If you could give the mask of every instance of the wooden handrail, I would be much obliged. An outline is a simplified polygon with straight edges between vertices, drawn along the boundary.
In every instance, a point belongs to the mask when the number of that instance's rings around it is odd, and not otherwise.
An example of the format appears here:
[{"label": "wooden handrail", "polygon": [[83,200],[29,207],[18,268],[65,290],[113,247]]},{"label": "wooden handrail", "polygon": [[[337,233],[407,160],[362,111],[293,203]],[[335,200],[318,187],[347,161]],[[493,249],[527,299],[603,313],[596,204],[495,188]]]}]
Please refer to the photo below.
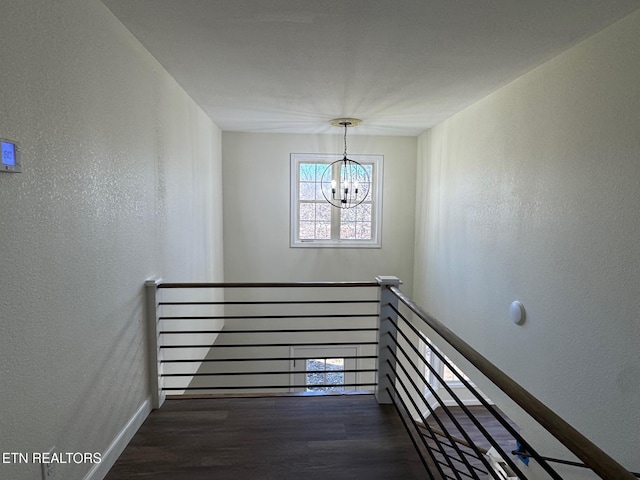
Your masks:
[{"label": "wooden handrail", "polygon": [[222,282],[206,283],[208,282],[198,283],[158,283],[158,288],[250,288],[280,288],[313,287],[379,287],[378,283],[374,281],[344,281],[340,282],[256,282],[252,283],[248,282],[232,282],[226,283]]},{"label": "wooden handrail", "polygon": [[637,480],[635,476],[627,470],[535,397],[508,376],[439,321],[427,313],[405,295],[397,287],[387,286],[389,290],[414,313],[420,318],[444,340],[454,348],[486,377],[499,388],[527,413],[589,467],[594,472],[604,480]]}]

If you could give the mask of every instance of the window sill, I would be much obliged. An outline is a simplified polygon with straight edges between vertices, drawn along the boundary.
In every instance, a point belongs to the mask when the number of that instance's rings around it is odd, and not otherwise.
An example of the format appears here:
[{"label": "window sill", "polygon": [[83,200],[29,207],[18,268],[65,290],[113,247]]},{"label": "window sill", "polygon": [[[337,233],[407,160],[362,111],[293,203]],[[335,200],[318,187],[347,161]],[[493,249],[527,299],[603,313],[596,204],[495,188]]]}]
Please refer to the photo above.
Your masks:
[{"label": "window sill", "polygon": [[328,241],[311,240],[307,241],[297,241],[290,244],[290,248],[359,248],[370,249],[381,248],[381,244],[378,242],[368,242],[346,241],[341,242],[339,241]]}]

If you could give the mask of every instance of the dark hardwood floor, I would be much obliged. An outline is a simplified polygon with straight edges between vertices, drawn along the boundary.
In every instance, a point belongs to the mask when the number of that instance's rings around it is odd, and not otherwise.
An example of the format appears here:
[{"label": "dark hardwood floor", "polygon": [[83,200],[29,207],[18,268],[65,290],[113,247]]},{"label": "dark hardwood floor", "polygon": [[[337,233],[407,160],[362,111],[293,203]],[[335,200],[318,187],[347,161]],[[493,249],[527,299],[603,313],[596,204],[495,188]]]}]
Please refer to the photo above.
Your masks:
[{"label": "dark hardwood floor", "polygon": [[409,480],[426,478],[425,470],[393,406],[379,406],[372,394],[336,396],[190,399],[167,400],[160,410],[152,412],[107,476],[106,480],[144,479],[171,480],[206,480],[369,479],[396,479]]}]

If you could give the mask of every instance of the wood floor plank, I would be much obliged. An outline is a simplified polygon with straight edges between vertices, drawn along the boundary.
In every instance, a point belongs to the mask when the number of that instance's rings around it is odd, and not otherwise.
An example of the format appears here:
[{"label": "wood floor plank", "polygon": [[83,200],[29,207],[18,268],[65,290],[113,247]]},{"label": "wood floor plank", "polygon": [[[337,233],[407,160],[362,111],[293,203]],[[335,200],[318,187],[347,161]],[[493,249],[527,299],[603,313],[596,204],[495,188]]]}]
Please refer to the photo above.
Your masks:
[{"label": "wood floor plank", "polygon": [[239,398],[170,400],[159,410],[151,414],[107,476],[106,480],[148,479],[230,480],[357,479],[422,479],[426,477],[424,469],[393,407],[378,405],[373,396],[367,395],[263,398]]}]

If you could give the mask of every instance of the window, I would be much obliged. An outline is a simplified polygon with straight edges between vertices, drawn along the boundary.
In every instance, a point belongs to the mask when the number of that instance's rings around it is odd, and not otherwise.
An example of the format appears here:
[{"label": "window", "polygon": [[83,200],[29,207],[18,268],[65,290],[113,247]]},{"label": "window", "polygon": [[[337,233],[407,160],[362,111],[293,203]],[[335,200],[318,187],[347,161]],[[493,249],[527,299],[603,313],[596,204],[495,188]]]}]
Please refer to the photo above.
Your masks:
[{"label": "window", "polygon": [[[451,386],[455,386],[462,385],[461,378],[467,381],[473,385],[473,383],[469,377],[445,355],[443,355],[445,360],[449,362],[453,369],[448,367],[433,351],[436,347],[430,344],[429,340],[424,337],[421,341],[421,348],[424,353],[424,357],[427,362],[432,365],[444,381]],[[439,382],[435,375],[425,366],[425,374],[432,386],[437,386]]]},{"label": "window", "polygon": [[453,370],[449,368],[446,364],[442,363],[442,374],[443,378],[447,383],[452,384],[462,383],[460,379],[462,378],[470,382],[470,378],[455,365],[449,358],[445,356],[445,359],[450,363],[453,368]]},{"label": "window", "polygon": [[365,247],[375,248],[380,247],[382,163],[383,157],[378,155],[349,155],[349,158],[357,161],[365,168],[369,176],[371,184],[369,191],[363,202],[353,208],[343,209],[334,207],[326,201],[322,191],[322,179],[339,179],[340,165],[336,164],[330,169],[331,163],[342,159],[342,155],[304,154],[291,154],[291,247]]},{"label": "window", "polygon": [[[339,392],[344,391],[344,358],[316,358],[316,359],[306,359],[306,371],[314,373],[306,373],[306,379],[305,383],[307,392],[314,391],[334,391]],[[326,385],[332,385],[330,388]]]},{"label": "window", "polygon": [[290,350],[292,359],[291,364],[291,390],[301,392],[342,392],[355,390],[354,384],[362,381],[357,373],[357,359],[360,349],[356,346],[334,347],[330,346],[314,347],[306,347],[292,346]]},{"label": "window", "polygon": [[[444,362],[439,359],[437,355],[433,352],[432,348],[436,348],[427,343],[423,342],[424,357],[427,362],[434,366],[439,375],[444,381],[450,385],[462,385],[461,377],[473,385],[473,383],[469,377],[456,365],[452,362],[450,358],[445,355],[443,355],[445,359],[454,369],[449,368]],[[425,373],[429,379],[429,383],[435,386],[438,386],[439,381],[426,366],[425,369]]]}]

